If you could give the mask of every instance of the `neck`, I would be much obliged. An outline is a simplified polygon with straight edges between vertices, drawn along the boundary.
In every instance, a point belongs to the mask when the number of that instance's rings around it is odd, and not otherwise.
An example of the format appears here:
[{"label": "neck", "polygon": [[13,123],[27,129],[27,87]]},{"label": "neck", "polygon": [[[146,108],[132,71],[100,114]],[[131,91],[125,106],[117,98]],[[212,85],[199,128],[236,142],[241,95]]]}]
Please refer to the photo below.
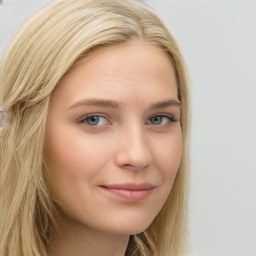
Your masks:
[{"label": "neck", "polygon": [[57,225],[54,226],[50,235],[49,241],[48,252],[48,256],[89,256],[87,255],[94,256],[98,255],[107,256],[124,256],[128,245],[129,239],[129,235],[121,235],[111,234],[93,229],[88,227],[83,224],[67,219],[62,218],[57,220]]}]

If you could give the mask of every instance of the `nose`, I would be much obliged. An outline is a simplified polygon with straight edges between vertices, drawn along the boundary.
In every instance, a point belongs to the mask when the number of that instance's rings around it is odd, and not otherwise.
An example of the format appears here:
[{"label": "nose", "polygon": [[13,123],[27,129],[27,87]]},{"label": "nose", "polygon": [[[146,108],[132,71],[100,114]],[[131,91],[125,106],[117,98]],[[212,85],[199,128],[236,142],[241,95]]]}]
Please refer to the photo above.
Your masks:
[{"label": "nose", "polygon": [[117,150],[115,156],[115,164],[121,168],[133,170],[143,170],[147,168],[152,162],[152,154],[150,146],[146,136],[141,128],[135,128],[127,130],[121,134],[119,139],[117,143]]}]

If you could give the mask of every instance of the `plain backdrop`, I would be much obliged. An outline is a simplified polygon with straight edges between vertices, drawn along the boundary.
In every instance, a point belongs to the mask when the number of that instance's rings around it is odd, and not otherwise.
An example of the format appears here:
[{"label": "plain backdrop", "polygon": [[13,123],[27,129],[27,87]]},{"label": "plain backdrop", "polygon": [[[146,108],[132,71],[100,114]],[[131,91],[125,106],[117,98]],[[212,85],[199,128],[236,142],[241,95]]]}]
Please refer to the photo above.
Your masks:
[{"label": "plain backdrop", "polygon": [[[192,124],[191,135],[191,178],[190,219],[191,249],[190,256],[256,256],[256,89],[256,1],[250,0],[146,0],[146,2],[156,10],[165,22],[174,36],[178,41],[187,63],[191,79]],[[51,1],[49,0],[4,0],[4,4],[0,6],[0,57],[12,34],[17,28],[33,11]]]}]

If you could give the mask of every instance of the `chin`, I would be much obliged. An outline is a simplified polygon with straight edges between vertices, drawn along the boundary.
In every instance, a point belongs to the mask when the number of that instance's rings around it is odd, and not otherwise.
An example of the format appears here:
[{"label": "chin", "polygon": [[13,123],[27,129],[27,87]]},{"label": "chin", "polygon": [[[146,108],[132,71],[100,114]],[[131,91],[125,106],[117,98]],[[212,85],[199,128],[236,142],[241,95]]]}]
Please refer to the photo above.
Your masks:
[{"label": "chin", "polygon": [[116,225],[112,225],[112,232],[116,234],[131,235],[135,235],[143,232],[150,226],[153,221],[153,219],[151,219],[147,221],[146,222],[144,217],[144,220],[139,219],[133,220],[135,221],[130,220],[130,221],[127,220],[121,223],[120,222],[115,224]]}]

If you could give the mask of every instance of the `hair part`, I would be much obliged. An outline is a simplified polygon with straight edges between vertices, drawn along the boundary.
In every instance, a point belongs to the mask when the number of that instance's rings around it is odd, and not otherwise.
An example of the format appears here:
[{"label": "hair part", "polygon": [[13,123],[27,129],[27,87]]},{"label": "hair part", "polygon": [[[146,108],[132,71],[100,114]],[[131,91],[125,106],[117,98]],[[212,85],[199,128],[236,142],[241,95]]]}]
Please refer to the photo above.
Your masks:
[{"label": "hair part", "polygon": [[163,208],[148,229],[137,235],[131,236],[128,249],[132,255],[161,256],[175,256],[184,255],[187,249],[187,221],[189,177],[188,154],[189,115],[188,80],[184,62],[176,42],[160,19],[152,10],[141,1],[135,0],[63,0],[53,2],[35,13],[25,22],[13,37],[0,65],[0,107],[11,112],[8,126],[1,130],[0,135],[0,214],[1,218],[0,227],[0,255],[8,255],[17,256],[21,255],[32,256],[36,255],[47,256],[46,248],[48,236],[54,221],[53,216],[55,208],[45,182],[44,175],[45,164],[44,159],[44,147],[45,129],[49,103],[53,92],[61,80],[75,65],[95,51],[125,43],[129,41],[139,41],[160,47],[168,55],[174,66],[177,79],[179,97],[182,107],[181,119],[183,138],[183,150],[181,164],[171,192]]}]

